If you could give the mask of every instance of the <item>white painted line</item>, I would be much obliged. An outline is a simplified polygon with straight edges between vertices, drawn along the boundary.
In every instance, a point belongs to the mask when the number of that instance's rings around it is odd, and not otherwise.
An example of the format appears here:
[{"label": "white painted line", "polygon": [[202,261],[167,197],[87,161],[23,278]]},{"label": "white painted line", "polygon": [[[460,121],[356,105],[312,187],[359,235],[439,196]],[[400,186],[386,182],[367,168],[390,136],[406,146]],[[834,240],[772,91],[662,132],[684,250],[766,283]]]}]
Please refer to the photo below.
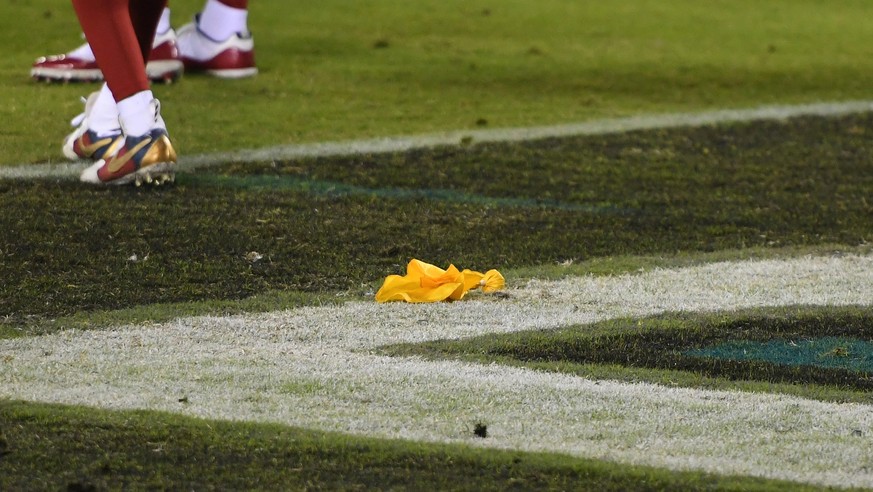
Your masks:
[{"label": "white painted line", "polygon": [[[394,152],[445,145],[458,145],[462,140],[474,142],[499,142],[522,141],[544,138],[615,133],[637,130],[718,124],[764,120],[777,120],[803,116],[836,116],[873,111],[873,101],[848,101],[809,104],[764,106],[750,109],[722,110],[707,112],[646,115],[598,120],[562,125],[519,128],[463,130],[414,136],[401,136],[362,140],[289,145],[222,153],[187,156],[180,156],[180,170],[189,170],[232,162],[263,162],[298,158]],[[85,168],[83,163],[51,163],[0,167],[0,179],[74,178]]]},{"label": "white painted line", "polygon": [[[551,451],[626,463],[793,480],[821,485],[873,487],[873,405],[825,403],[780,395],[698,390],[606,381],[500,366],[377,356],[371,350],[387,343],[419,341],[539,328],[672,311],[728,310],[771,305],[873,305],[873,256],[848,255],[713,264],[682,269],[659,269],[643,274],[530,282],[509,290],[509,298],[483,298],[451,303],[415,305],[360,302],[255,315],[187,318],[159,325],[121,327],[103,331],[70,331],[48,336],[0,341],[0,398],[87,405],[116,409],[144,408],[212,418],[269,422],[373,436],[440,442],[456,442],[510,449]],[[479,421],[488,425],[488,439],[473,438],[472,427]]]}]

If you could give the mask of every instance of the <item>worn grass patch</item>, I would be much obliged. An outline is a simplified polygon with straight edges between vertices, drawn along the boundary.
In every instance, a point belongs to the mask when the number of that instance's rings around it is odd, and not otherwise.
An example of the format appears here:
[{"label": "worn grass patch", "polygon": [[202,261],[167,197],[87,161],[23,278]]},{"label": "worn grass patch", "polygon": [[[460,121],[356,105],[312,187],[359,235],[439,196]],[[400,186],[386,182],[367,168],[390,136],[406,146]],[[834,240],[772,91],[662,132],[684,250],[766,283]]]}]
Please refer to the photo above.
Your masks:
[{"label": "worn grass patch", "polygon": [[0,489],[83,490],[147,489],[238,490],[270,489],[345,490],[359,489],[454,490],[753,490],[817,490],[808,486],[785,482],[625,466],[552,454],[486,450],[463,445],[438,445],[364,438],[296,429],[278,425],[208,421],[144,411],[114,412],[85,408],[0,401]]},{"label": "worn grass patch", "polygon": [[237,299],[275,290],[318,292],[358,290],[400,270],[411,257],[474,269],[508,269],[579,261],[594,257],[730,250],[751,247],[788,247],[833,244],[855,246],[871,240],[873,170],[863,129],[873,124],[873,114],[834,119],[803,118],[786,121],[471,146],[399,153],[228,167],[219,172],[181,175],[176,186],[165,190],[96,189],[65,181],[0,181],[0,231],[0,317],[6,324],[158,303]]},{"label": "worn grass patch", "polygon": [[639,319],[614,319],[590,325],[559,329],[488,335],[469,339],[432,341],[419,344],[402,344],[385,348],[386,353],[397,355],[420,355],[436,358],[458,358],[486,363],[495,362],[577,374],[586,377],[649,382],[674,386],[784,393],[831,401],[872,402],[873,373],[864,366],[850,363],[848,347],[843,365],[836,359],[839,353],[820,354],[829,357],[827,364],[795,364],[796,352],[785,351],[772,357],[712,357],[705,350],[727,344],[770,343],[775,341],[789,347],[830,339],[843,339],[843,343],[834,346],[852,347],[873,340],[873,315],[867,307],[811,307],[768,308],[711,314],[691,313],[672,313]]}]

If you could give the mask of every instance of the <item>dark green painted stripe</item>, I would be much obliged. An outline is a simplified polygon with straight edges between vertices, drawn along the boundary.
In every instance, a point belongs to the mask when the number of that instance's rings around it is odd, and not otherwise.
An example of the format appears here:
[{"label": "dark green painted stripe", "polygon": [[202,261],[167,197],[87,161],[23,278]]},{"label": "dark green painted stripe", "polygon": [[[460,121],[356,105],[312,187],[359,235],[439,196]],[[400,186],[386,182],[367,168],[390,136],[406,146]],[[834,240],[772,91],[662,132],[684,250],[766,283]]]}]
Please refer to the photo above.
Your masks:
[{"label": "dark green painted stripe", "polygon": [[370,188],[332,181],[314,180],[293,176],[258,175],[234,176],[207,174],[189,174],[181,178],[186,184],[209,185],[240,189],[259,189],[296,191],[331,197],[361,196],[401,200],[429,200],[459,204],[465,204],[506,208],[532,208],[557,210],[604,215],[627,215],[633,213],[630,209],[609,205],[584,205],[568,203],[545,199],[493,197],[445,189]]},{"label": "dark green painted stripe", "polygon": [[699,349],[688,351],[686,355],[726,360],[750,361],[755,360],[791,366],[808,366],[843,369],[860,372],[873,372],[873,342],[854,338],[832,337],[797,340],[772,340],[764,342],[745,340],[737,340]]}]

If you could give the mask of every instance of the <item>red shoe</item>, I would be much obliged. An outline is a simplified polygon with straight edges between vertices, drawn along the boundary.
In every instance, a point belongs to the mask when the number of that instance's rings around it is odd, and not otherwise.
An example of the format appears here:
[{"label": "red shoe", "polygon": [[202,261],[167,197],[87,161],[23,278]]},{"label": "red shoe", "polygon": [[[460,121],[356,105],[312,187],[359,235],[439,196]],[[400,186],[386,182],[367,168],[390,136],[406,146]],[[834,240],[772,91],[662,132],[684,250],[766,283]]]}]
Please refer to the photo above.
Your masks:
[{"label": "red shoe", "polygon": [[90,117],[99,93],[94,91],[87,99],[83,99],[85,106],[84,112],[73,119],[71,123],[75,128],[64,140],[62,147],[63,155],[72,160],[84,159],[96,160],[105,158],[115,154],[124,143],[121,128],[104,134],[99,134],[90,128]]},{"label": "red shoe", "polygon": [[117,151],[124,142],[124,137],[120,134],[103,137],[98,136],[94,131],[86,129],[82,133],[75,132],[68,136],[64,142],[63,149],[64,155],[72,160],[81,159],[85,159],[96,160],[105,158]]},{"label": "red shoe", "polygon": [[195,17],[194,22],[185,25],[178,30],[178,49],[186,71],[195,72],[203,72],[221,78],[242,78],[255,75],[258,71],[255,64],[253,38],[250,32],[238,33],[222,41],[213,40],[200,31],[197,24],[199,19]]},{"label": "red shoe", "polygon": [[81,173],[80,181],[100,185],[115,185],[134,184],[138,186],[145,184],[159,185],[173,182],[175,178],[175,166],[177,159],[176,153],[170,141],[166,130],[162,128],[155,128],[146,134],[138,137],[126,137],[124,145],[113,156],[99,160]]},{"label": "red shoe", "polygon": [[[103,76],[97,64],[90,46],[87,43],[66,54],[41,57],[34,62],[31,71],[31,75],[35,80],[51,82],[90,82],[103,80]],[[184,68],[176,45],[177,37],[174,29],[170,29],[164,33],[156,35],[146,71],[150,80],[158,82],[172,82],[181,76]]]}]

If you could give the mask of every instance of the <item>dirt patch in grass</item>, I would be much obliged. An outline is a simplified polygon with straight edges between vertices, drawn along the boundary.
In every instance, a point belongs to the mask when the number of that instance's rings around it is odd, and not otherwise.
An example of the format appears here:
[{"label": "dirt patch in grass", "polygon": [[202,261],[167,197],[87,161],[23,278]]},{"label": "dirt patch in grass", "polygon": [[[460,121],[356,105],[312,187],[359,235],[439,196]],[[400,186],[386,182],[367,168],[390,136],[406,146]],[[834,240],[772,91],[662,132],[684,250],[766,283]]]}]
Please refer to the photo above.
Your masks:
[{"label": "dirt patch in grass", "polygon": [[653,254],[823,244],[856,245],[871,241],[873,166],[864,129],[873,126],[873,114],[832,119],[812,118],[723,126],[420,150],[405,153],[239,165],[180,176],[176,186],[163,190],[114,189],[98,190],[74,182],[0,181],[0,279],[0,322],[14,324],[76,313],[151,304],[216,299],[237,299],[272,290],[320,292],[360,288],[401,270],[412,256],[443,266],[451,262],[470,269],[513,268],[624,254]]}]

